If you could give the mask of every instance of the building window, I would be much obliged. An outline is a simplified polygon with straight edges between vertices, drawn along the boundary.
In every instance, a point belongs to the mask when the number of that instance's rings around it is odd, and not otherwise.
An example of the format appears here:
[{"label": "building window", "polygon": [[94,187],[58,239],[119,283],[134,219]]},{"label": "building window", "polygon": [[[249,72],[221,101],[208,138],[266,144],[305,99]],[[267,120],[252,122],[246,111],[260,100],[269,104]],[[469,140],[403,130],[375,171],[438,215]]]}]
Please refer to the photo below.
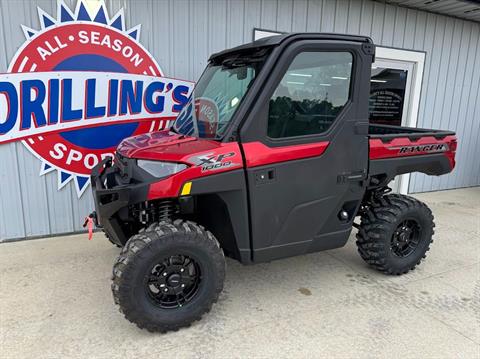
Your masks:
[{"label": "building window", "polygon": [[371,86],[369,104],[369,117],[370,123],[393,125],[400,126],[402,123],[403,110],[406,91],[406,86],[408,71],[399,69],[385,68],[374,66],[372,68]]},{"label": "building window", "polygon": [[296,56],[283,77],[270,100],[269,106],[268,129],[267,133],[270,138],[281,138],[292,137],[323,133],[328,130],[340,112],[348,101],[352,68],[352,54],[348,52],[303,52]]}]

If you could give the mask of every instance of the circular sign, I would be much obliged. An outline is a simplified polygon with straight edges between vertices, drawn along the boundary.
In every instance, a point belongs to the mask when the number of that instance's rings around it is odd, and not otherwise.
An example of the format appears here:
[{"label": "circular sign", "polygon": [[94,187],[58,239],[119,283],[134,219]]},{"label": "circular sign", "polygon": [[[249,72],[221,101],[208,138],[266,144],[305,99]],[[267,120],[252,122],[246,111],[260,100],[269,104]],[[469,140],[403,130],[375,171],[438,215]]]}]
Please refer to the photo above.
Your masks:
[{"label": "circular sign", "polygon": [[[58,113],[56,121],[70,121],[63,111],[76,115],[79,125],[73,129],[66,126],[64,130],[56,123],[60,130],[30,135],[26,130],[22,142],[42,163],[41,175],[58,169],[59,189],[71,180],[75,179],[79,197],[88,185],[91,169],[106,156],[112,156],[117,146],[124,138],[166,128],[175,116],[154,118],[148,107],[138,111],[132,110],[132,101],[147,101],[150,108],[159,108],[161,104],[155,91],[170,94],[176,100],[172,82],[160,88],[161,84],[153,86],[149,98],[138,92],[147,89],[138,87],[136,82],[128,92],[122,92],[123,81],[115,80],[117,88],[111,89],[111,79],[106,86],[106,82],[90,83],[85,78],[85,85],[82,89],[71,80],[65,80],[71,75],[86,72],[108,74],[126,74],[163,77],[163,72],[153,57],[137,40],[141,26],[126,30],[122,9],[110,20],[104,2],[100,3],[98,11],[93,15],[89,13],[83,1],[79,0],[74,13],[61,2],[58,7],[57,20],[39,9],[40,20],[42,29],[38,31],[23,27],[27,40],[16,53],[7,69],[9,73],[53,72],[58,73],[57,83],[51,84],[52,80],[44,81],[41,95],[35,83],[28,88],[29,94],[19,93],[19,102],[23,100],[19,110],[19,121],[24,121],[26,115],[22,111],[27,112],[28,123],[34,124],[36,128],[50,124],[51,111]],[[35,105],[35,97],[43,96],[49,107],[45,111],[46,124],[38,120],[34,112],[28,112]],[[99,97],[105,97],[107,92],[109,101],[113,95],[115,105],[105,105],[101,107],[95,107]],[[113,107],[113,117],[118,114],[122,121],[97,121],[100,116],[108,116]],[[102,115],[94,117],[99,108],[104,111]],[[53,94],[58,95],[52,108],[52,103]],[[26,99],[30,108],[26,111],[24,103]],[[119,108],[129,109],[123,112]],[[178,112],[176,104],[174,112]]]}]

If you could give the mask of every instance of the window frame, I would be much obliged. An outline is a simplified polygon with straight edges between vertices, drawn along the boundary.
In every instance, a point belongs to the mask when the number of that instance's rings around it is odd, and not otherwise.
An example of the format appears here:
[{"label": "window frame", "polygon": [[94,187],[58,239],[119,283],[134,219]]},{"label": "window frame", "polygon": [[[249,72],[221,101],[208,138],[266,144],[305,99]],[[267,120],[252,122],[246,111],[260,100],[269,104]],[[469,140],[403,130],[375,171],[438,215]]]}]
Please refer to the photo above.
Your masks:
[{"label": "window frame", "polygon": [[[354,76],[356,63],[355,54],[351,49],[300,49],[300,51],[296,52],[289,62],[287,68],[283,71],[282,75],[276,84],[271,95],[268,99],[266,104],[267,112],[265,138],[272,142],[279,142],[302,138],[314,138],[328,136],[332,131],[341,116],[346,112],[346,108],[349,107],[352,101]],[[325,53],[329,52],[342,53],[347,53],[351,55],[352,61],[350,72],[350,79],[348,89],[348,94],[347,99],[341,110],[337,115],[327,130],[322,132],[295,136],[281,137],[269,137],[268,132],[269,116],[270,100],[292,64],[298,56],[304,53]]]},{"label": "window frame", "polygon": [[[262,70],[257,77],[252,87],[253,92],[249,93],[237,114],[235,126],[231,128],[230,136],[237,136],[240,143],[258,141],[271,148],[325,141],[332,141],[344,127],[350,128],[349,123],[354,122],[359,124],[352,135],[357,134],[366,134],[367,127],[363,124],[368,123],[368,110],[364,105],[368,99],[365,95],[365,81],[369,81],[370,75],[371,55],[363,42],[344,40],[340,41],[333,39],[312,39],[316,34],[306,34],[304,38],[293,41],[286,41],[273,49]],[[328,132],[324,133],[276,139],[267,137],[268,109],[270,99],[291,63],[298,53],[307,51],[316,52],[349,52],[353,55],[352,72],[349,95],[349,99]],[[368,66],[368,74],[364,69]]]}]

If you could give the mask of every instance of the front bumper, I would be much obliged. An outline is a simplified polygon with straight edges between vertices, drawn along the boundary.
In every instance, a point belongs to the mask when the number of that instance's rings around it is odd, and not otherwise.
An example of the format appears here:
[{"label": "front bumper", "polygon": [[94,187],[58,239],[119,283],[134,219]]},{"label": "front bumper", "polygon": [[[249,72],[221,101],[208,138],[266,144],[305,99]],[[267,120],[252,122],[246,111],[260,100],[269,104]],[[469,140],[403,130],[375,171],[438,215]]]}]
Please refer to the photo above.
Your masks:
[{"label": "front bumper", "polygon": [[111,159],[107,158],[93,168],[91,176],[91,182],[98,226],[102,228],[112,241],[122,246],[128,240],[125,236],[125,231],[123,227],[129,220],[129,206],[146,201],[150,184],[149,182],[129,183],[130,179],[122,180],[125,175],[122,171],[121,166],[113,165]]}]

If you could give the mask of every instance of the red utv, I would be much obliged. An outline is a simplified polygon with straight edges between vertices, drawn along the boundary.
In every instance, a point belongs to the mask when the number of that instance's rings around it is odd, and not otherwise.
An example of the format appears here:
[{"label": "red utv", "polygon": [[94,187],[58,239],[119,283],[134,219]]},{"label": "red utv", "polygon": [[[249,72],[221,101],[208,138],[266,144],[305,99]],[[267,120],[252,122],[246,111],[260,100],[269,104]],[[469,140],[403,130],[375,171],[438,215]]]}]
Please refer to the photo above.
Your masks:
[{"label": "red utv", "polygon": [[[111,241],[123,248],[114,266],[112,287],[114,299],[127,319],[151,331],[175,330],[188,325],[210,310],[222,290],[225,273],[225,255],[246,264],[251,264],[344,246],[353,227],[358,228],[357,243],[361,257],[373,267],[387,274],[404,274],[420,263],[432,241],[434,223],[431,211],[424,203],[404,195],[390,194],[389,183],[397,175],[412,172],[441,175],[452,171],[455,163],[456,138],[454,132],[369,124],[369,96],[371,67],[376,49],[368,37],[327,34],[291,34],[267,38],[212,55],[187,104],[170,130],[125,139],[119,146],[114,160],[107,159],[95,168],[92,175],[97,221]],[[360,224],[353,223],[360,216]]]}]

